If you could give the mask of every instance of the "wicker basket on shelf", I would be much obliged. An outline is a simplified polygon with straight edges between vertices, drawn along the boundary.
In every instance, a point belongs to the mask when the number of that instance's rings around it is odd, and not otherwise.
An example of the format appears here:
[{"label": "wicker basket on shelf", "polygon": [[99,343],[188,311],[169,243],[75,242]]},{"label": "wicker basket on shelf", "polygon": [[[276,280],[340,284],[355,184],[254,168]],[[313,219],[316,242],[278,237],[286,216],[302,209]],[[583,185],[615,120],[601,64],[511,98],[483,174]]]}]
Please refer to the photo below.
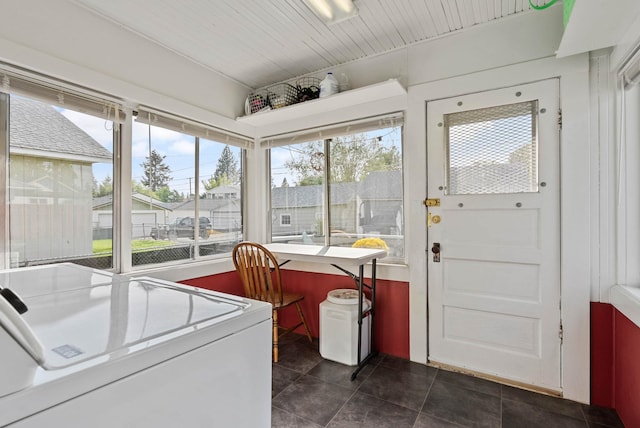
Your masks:
[{"label": "wicker basket on shelf", "polygon": [[266,88],[267,94],[270,104],[272,108],[280,108],[297,103],[297,93],[296,88],[291,85],[287,83],[281,83],[279,84],[273,85]]},{"label": "wicker basket on shelf", "polygon": [[251,92],[247,98],[245,105],[245,114],[248,115],[260,112],[283,107],[298,103],[318,98],[320,91],[320,79],[312,77],[305,77],[297,80],[294,85],[287,83],[281,83],[273,85]]},{"label": "wicker basket on shelf", "polygon": [[297,102],[302,102],[314,99],[319,98],[320,92],[320,84],[321,80],[317,78],[313,77],[304,77],[297,80],[295,88],[297,92]]},{"label": "wicker basket on shelf", "polygon": [[263,111],[284,107],[298,102],[298,90],[293,86],[286,83],[283,83],[256,90],[250,93],[245,104],[245,113],[248,115]]}]

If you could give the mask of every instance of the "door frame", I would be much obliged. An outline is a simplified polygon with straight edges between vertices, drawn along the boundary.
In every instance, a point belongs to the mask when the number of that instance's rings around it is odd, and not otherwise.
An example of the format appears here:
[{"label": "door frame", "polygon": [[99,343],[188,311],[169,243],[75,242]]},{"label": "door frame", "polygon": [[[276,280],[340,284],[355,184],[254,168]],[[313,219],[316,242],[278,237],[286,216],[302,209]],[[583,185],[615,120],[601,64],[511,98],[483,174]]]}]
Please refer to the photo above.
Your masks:
[{"label": "door frame", "polygon": [[563,114],[563,127],[560,134],[560,253],[561,299],[564,335],[561,362],[561,378],[563,397],[588,404],[590,397],[590,318],[589,313],[590,291],[590,220],[590,199],[597,197],[597,188],[584,192],[584,184],[589,182],[597,161],[590,158],[591,149],[588,130],[589,106],[589,55],[578,55],[563,59],[547,58],[408,87],[408,106],[405,133],[406,144],[411,144],[411,158],[405,160],[405,200],[410,207],[405,211],[407,228],[416,232],[405,236],[410,272],[410,359],[425,364],[428,356],[427,295],[427,256],[426,209],[422,203],[426,195],[426,103],[430,101],[472,93],[488,91],[556,77],[560,78],[560,104]]}]

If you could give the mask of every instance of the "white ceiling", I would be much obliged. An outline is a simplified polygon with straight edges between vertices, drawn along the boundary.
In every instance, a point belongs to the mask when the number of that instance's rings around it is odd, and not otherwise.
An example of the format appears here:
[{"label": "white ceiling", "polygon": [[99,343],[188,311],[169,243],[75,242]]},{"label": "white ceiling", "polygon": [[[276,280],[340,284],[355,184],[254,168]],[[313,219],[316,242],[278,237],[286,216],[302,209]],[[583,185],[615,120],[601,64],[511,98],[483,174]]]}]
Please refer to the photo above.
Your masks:
[{"label": "white ceiling", "polygon": [[[259,88],[407,46],[449,33],[516,14],[532,10],[528,0],[354,0],[360,14],[355,18],[329,26],[324,24],[299,0],[74,0],[80,5],[99,15],[172,51],[251,88]],[[543,5],[552,0],[532,0],[535,5]]]}]

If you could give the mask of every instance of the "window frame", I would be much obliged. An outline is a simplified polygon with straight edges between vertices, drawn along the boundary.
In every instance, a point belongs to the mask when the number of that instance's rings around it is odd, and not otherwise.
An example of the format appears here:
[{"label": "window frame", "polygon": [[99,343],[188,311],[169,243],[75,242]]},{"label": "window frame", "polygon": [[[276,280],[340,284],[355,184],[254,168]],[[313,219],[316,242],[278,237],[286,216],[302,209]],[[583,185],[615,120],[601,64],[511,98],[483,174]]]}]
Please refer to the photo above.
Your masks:
[{"label": "window frame", "polygon": [[[240,185],[240,199],[229,199],[229,201],[240,201],[240,232],[242,236],[246,236],[245,226],[246,222],[246,203],[244,199],[246,182],[246,157],[247,147],[253,144],[246,144],[244,148],[234,143],[234,139],[219,141],[213,138],[221,138],[221,133],[212,131],[211,127],[164,112],[160,113],[146,107],[136,110],[132,116],[137,118],[133,120],[148,126],[149,121],[146,117],[151,118],[151,124],[161,129],[167,129],[184,135],[194,139],[194,152],[193,156],[194,164],[194,195],[200,195],[202,189],[200,183],[204,178],[200,172],[201,148],[201,140],[205,140],[216,144],[233,146],[240,149],[239,155]],[[135,272],[175,267],[190,263],[229,258],[231,251],[206,255],[201,254],[202,241],[197,232],[193,241],[192,253],[188,258],[133,265],[132,257],[129,253],[128,266],[128,272]],[[193,230],[200,230],[200,219],[203,215],[200,208],[201,198],[194,198],[194,208],[191,214],[195,224]],[[121,236],[126,243],[131,249],[131,234]],[[129,175],[127,185],[131,188],[133,174]],[[145,115],[142,120],[138,120],[143,111]],[[127,217],[125,212],[122,217]],[[207,138],[201,137],[207,134]],[[132,159],[128,159],[131,164]]]},{"label": "window frame", "polygon": [[[241,175],[239,196],[229,200],[239,201],[239,212],[241,219],[239,226],[241,236],[246,236],[246,179],[247,149],[253,148],[254,138],[223,129],[218,127],[170,113],[139,106],[135,107],[128,105],[121,99],[67,82],[0,63],[0,76],[3,80],[3,85],[0,89],[0,196],[5,203],[0,211],[0,227],[3,231],[4,238],[0,240],[0,269],[11,268],[8,258],[10,242],[10,223],[8,197],[9,142],[7,137],[9,126],[9,99],[11,95],[21,96],[100,118],[102,114],[113,123],[112,172],[113,183],[112,202],[112,259],[111,268],[105,270],[123,273],[176,266],[214,259],[228,259],[230,253],[221,253],[210,255],[200,255],[174,263],[162,263],[134,266],[131,261],[132,245],[130,220],[132,211],[131,191],[132,173],[132,132],[133,114],[139,110],[150,111],[155,115],[160,115],[163,120],[180,128],[184,134],[185,127],[194,138],[203,138],[222,145],[226,144],[239,148],[239,170]],[[196,152],[194,156],[197,161],[194,168],[198,168],[199,156]]]},{"label": "window frame", "polygon": [[[353,132],[348,123],[341,123],[322,127],[321,131],[307,130],[290,134],[280,134],[275,137],[265,137],[261,139],[260,147],[266,149],[266,178],[265,183],[271,183],[272,149],[292,145],[299,145],[321,140],[324,153],[323,194],[323,200],[322,213],[316,213],[315,217],[321,216],[324,239],[323,245],[327,246],[331,245],[331,234],[329,233],[331,225],[330,190],[329,174],[330,168],[330,145],[335,137],[341,137],[388,128],[399,127],[401,156],[400,163],[402,190],[401,214],[403,227],[402,236],[402,256],[395,257],[391,256],[386,258],[382,263],[399,266],[406,265],[407,256],[406,227],[406,200],[404,180],[406,164],[404,156],[405,137],[404,115],[400,113],[391,113],[375,118],[365,118],[354,122]],[[266,236],[267,242],[273,242],[273,221],[268,221],[266,225]],[[268,212],[273,213],[273,208],[270,185],[267,189],[267,202]],[[326,138],[311,138],[317,134],[326,135]],[[275,219],[271,214],[268,218]],[[278,225],[283,226],[279,220]]]},{"label": "window frame", "polygon": [[[25,258],[16,265],[11,258],[12,250],[10,188],[11,139],[10,132],[12,103],[20,102],[24,111],[39,105],[47,108],[60,108],[92,119],[96,123],[80,125],[65,116],[63,112],[57,111],[55,117],[60,116],[59,122],[72,124],[69,128],[77,128],[80,134],[89,134],[88,130],[102,120],[109,122],[112,128],[101,137],[86,135],[98,145],[102,144],[97,140],[110,134],[109,140],[112,147],[110,156],[105,163],[112,165],[111,172],[113,189],[111,195],[112,236],[116,234],[115,213],[116,206],[113,197],[118,181],[116,166],[117,148],[122,121],[126,116],[117,104],[113,106],[109,100],[103,100],[104,109],[98,107],[99,101],[89,95],[84,96],[78,92],[67,89],[61,89],[59,99],[53,100],[37,91],[30,93],[33,82],[21,81],[11,74],[11,84],[0,92],[0,145],[2,152],[0,159],[0,173],[2,177],[0,195],[3,199],[3,209],[0,218],[0,225],[4,232],[1,247],[3,256],[0,262],[0,268],[7,269],[25,266],[47,265],[62,261],[71,262],[79,261],[109,271],[115,271],[117,260],[114,250],[117,243],[116,238],[111,240],[111,258],[109,267],[100,267],[102,257],[96,257],[92,252],[64,255],[54,254],[47,257]],[[36,151],[17,145],[14,151],[16,165],[27,165],[32,162],[21,162],[22,159],[35,160],[48,158],[47,165],[54,165],[56,170],[61,167],[90,167],[93,178],[93,164],[99,159],[91,152],[78,154],[70,153],[48,157],[40,155],[40,150],[49,150],[48,146],[41,146]],[[25,212],[31,212],[35,206],[49,205],[49,198],[78,200],[67,195],[63,197],[57,196],[36,195],[28,197]],[[61,242],[72,242],[69,248],[73,248],[83,241],[73,240],[77,235],[74,231],[74,237],[65,236],[61,239],[50,241],[59,246]],[[41,87],[35,87],[46,95],[55,90],[53,86]],[[33,241],[24,247],[29,249],[29,253],[38,253],[40,250],[32,246]],[[91,229],[87,231],[93,242],[95,226],[90,218]],[[74,224],[66,227],[76,231],[84,229]],[[62,205],[52,204],[54,210],[61,209]],[[53,181],[57,185],[66,186],[62,181]],[[44,224],[52,218],[47,216],[40,225]],[[94,206],[90,206],[91,216],[95,214]],[[113,109],[120,112],[117,119]],[[12,85],[17,86],[21,90],[14,90]],[[76,180],[69,187],[77,186]],[[17,193],[25,190],[17,187]],[[96,200],[92,193],[90,201]],[[69,100],[68,106],[63,100]],[[74,192],[80,190],[74,187]],[[62,138],[68,137],[63,133]],[[4,72],[0,66],[0,73]]]}]

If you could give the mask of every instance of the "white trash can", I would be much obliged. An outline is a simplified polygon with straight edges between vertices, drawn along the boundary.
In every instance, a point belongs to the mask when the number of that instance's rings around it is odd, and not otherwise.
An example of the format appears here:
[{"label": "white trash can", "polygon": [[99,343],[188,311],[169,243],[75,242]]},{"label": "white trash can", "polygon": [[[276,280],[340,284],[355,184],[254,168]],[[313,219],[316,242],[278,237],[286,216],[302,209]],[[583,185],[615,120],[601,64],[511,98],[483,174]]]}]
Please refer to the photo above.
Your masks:
[{"label": "white trash can", "polygon": [[[327,299],[320,304],[320,322],[319,341],[320,353],[323,358],[347,365],[353,366],[358,364],[357,346],[358,336],[358,291],[353,289],[337,289],[328,293]],[[369,321],[370,317],[366,316],[362,321],[361,359],[369,354],[369,342],[370,334]],[[363,312],[369,309],[371,302],[367,299],[363,300]]]}]

